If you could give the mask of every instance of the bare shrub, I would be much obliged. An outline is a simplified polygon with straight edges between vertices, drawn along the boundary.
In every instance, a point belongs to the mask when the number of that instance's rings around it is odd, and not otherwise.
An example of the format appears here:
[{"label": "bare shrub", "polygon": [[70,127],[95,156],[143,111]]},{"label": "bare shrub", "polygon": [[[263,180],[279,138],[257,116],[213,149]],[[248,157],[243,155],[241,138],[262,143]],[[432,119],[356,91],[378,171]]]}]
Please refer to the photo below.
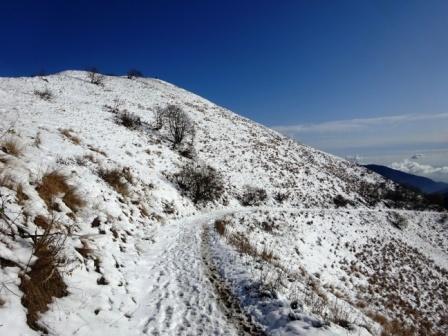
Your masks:
[{"label": "bare shrub", "polygon": [[104,86],[104,75],[101,74],[98,69],[93,67],[88,70],[88,72],[87,76],[90,82],[91,83],[100,86]]},{"label": "bare shrub", "polygon": [[282,203],[287,200],[288,200],[290,196],[289,192],[276,192],[273,197],[278,203]]},{"label": "bare shrub", "polygon": [[78,145],[81,143],[81,139],[77,136],[74,134],[74,130],[70,128],[71,129],[59,129],[59,132],[66,138],[74,144]]},{"label": "bare shrub", "polygon": [[222,194],[224,190],[223,178],[219,172],[214,168],[205,164],[189,163],[184,165],[179,173],[175,175],[176,182],[183,191],[191,198],[194,203],[203,202],[211,202],[217,200]]},{"label": "bare shrub", "polygon": [[346,207],[347,205],[351,204],[350,200],[347,199],[342,196],[342,195],[339,194],[333,198],[333,203],[335,204],[336,208],[342,207]]},{"label": "bare shrub", "polygon": [[140,71],[136,69],[130,69],[127,74],[127,78],[130,79],[139,78],[144,77],[143,73]]},{"label": "bare shrub", "polygon": [[54,97],[53,93],[47,88],[43,90],[34,90],[34,94],[40,98],[46,101],[51,101]]},{"label": "bare shrub", "polygon": [[267,195],[266,191],[262,188],[246,185],[243,194],[239,197],[240,201],[243,206],[257,206],[267,199]]},{"label": "bare shrub", "polygon": [[3,152],[16,157],[19,157],[23,155],[23,146],[20,141],[17,137],[8,137],[4,139],[3,139],[0,144],[0,148]]},{"label": "bare shrub", "polygon": [[175,105],[170,105],[166,107],[164,114],[166,122],[167,122],[168,130],[170,136],[170,140],[173,144],[173,148],[182,143],[185,138],[190,135],[194,135],[194,130],[193,125],[190,119],[186,113],[179,107]]},{"label": "bare shrub", "polygon": [[115,120],[117,124],[121,125],[134,130],[139,128],[142,124],[140,117],[134,114],[127,111],[122,111],[116,114]]},{"label": "bare shrub", "polygon": [[112,105],[104,105],[105,110],[111,113],[117,114],[121,111],[121,107],[124,105],[124,101],[119,99],[120,98],[114,98],[113,101]]},{"label": "bare shrub", "polygon": [[68,182],[68,177],[64,174],[59,171],[56,170],[45,173],[41,180],[38,184],[36,188],[37,191],[42,200],[46,203],[49,208],[54,208],[54,199],[59,196],[62,197],[63,202],[74,212],[78,211],[85,206],[85,202],[75,186],[71,186]]},{"label": "bare shrub", "polygon": [[130,168],[125,167],[121,169],[117,168],[111,169],[105,169],[101,168],[98,172],[98,175],[114,189],[119,193],[124,196],[129,196],[129,188],[128,183],[133,184],[133,177],[130,171]]},{"label": "bare shrub", "polygon": [[33,243],[33,254],[38,258],[33,265],[27,266],[27,270],[21,277],[20,289],[24,294],[22,298],[22,303],[27,309],[27,323],[32,329],[47,333],[46,329],[38,324],[38,319],[40,314],[48,310],[48,306],[53,300],[53,298],[61,298],[68,294],[66,285],[63,280],[60,270],[64,267],[66,263],[65,259],[62,255],[62,253],[67,235],[60,232],[52,232],[55,223],[53,220],[42,233],[43,234],[31,236]]}]

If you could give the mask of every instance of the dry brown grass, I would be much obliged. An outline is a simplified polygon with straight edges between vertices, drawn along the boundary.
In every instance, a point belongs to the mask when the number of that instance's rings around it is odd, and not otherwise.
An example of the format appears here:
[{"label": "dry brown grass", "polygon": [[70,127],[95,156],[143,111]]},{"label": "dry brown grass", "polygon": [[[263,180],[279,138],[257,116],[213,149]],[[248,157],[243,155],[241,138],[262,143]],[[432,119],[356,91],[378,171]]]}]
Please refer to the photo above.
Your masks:
[{"label": "dry brown grass", "polygon": [[235,233],[227,236],[227,240],[230,245],[234,246],[236,250],[240,253],[252,256],[257,256],[257,252],[256,250],[250,243],[246,236],[245,236],[240,233]]},{"label": "dry brown grass", "polygon": [[34,220],[34,224],[44,230],[48,230],[50,228],[50,224],[46,217],[41,215],[37,215]]},{"label": "dry brown grass", "polygon": [[81,139],[77,136],[74,134],[74,130],[72,129],[59,129],[59,132],[66,138],[74,144],[78,145],[81,143]]},{"label": "dry brown grass", "polygon": [[62,200],[66,205],[68,207],[75,213],[85,207],[86,203],[82,196],[76,188],[72,186],[70,186],[69,190],[66,192]]},{"label": "dry brown grass", "polygon": [[18,204],[23,205],[25,204],[23,203],[29,199],[28,195],[24,192],[22,184],[18,184],[16,187],[15,192],[16,190],[16,199],[18,203]]},{"label": "dry brown grass", "polygon": [[39,314],[48,310],[48,306],[53,300],[53,298],[60,298],[68,294],[66,285],[59,270],[65,265],[65,260],[62,256],[62,251],[65,242],[66,236],[62,234],[52,233],[53,225],[50,224],[45,230],[43,234],[33,237],[33,253],[37,258],[36,262],[27,269],[26,273],[21,276],[21,280],[20,289],[24,294],[21,300],[22,304],[27,308],[27,323],[32,329],[47,333],[46,328],[38,324]]},{"label": "dry brown grass", "polygon": [[79,253],[86,259],[91,257],[93,253],[93,249],[92,249],[87,241],[83,240],[81,242],[83,247],[75,248],[78,253]]},{"label": "dry brown grass", "polygon": [[214,224],[215,229],[221,236],[225,236],[226,234],[226,227],[229,222],[227,221],[229,220],[221,219],[217,219]]},{"label": "dry brown grass", "polygon": [[54,199],[59,196],[61,196],[64,203],[74,212],[78,211],[85,206],[85,201],[79,193],[76,187],[72,186],[68,184],[68,177],[62,173],[58,171],[54,170],[45,174],[42,178],[36,189],[39,195],[49,208],[54,208]]},{"label": "dry brown grass", "polygon": [[17,138],[7,138],[3,140],[2,140],[0,144],[0,149],[4,152],[10,155],[17,157],[19,157],[23,155],[23,146]]},{"label": "dry brown grass", "polygon": [[98,171],[98,175],[114,189],[119,193],[124,196],[128,196],[130,191],[129,190],[129,183],[132,184],[133,182],[133,177],[131,173],[129,168],[124,168],[120,169],[116,168],[108,170],[102,168]]}]

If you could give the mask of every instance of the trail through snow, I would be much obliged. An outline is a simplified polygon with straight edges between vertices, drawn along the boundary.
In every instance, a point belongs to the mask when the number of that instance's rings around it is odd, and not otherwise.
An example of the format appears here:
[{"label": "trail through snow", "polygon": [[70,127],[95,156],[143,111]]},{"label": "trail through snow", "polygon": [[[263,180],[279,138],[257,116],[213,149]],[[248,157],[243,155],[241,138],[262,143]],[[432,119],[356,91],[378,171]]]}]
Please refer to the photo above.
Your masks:
[{"label": "trail through snow", "polygon": [[243,335],[227,316],[222,308],[212,284],[209,280],[203,265],[201,249],[201,232],[202,224],[230,212],[228,211],[218,211],[210,214],[196,216],[179,220],[169,224],[162,228],[162,232],[154,246],[141,257],[143,265],[138,266],[144,278],[142,291],[146,292],[138,307],[131,318],[137,325],[141,333],[151,335]]}]

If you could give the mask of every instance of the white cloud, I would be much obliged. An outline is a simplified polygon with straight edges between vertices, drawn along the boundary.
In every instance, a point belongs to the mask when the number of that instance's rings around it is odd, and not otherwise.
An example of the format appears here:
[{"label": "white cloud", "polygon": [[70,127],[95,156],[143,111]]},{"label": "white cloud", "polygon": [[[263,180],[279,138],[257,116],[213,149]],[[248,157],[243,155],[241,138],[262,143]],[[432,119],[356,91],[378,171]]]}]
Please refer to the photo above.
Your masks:
[{"label": "white cloud", "polygon": [[437,114],[417,114],[401,115],[371,118],[330,121],[316,124],[310,124],[283,126],[273,127],[279,131],[297,139],[300,141],[323,150],[331,152],[338,151],[336,152],[347,151],[342,155],[351,155],[356,149],[379,148],[390,148],[402,146],[406,146],[415,148],[424,145],[428,148],[433,145],[440,147],[448,146],[448,113],[439,113]]},{"label": "white cloud", "polygon": [[299,134],[300,133],[333,132],[344,132],[356,130],[361,130],[372,126],[383,125],[389,125],[407,123],[412,123],[424,121],[431,121],[435,120],[448,119],[448,113],[439,113],[437,114],[418,114],[400,115],[369,118],[358,118],[352,119],[331,121],[314,124],[303,124],[283,126],[278,126],[272,127],[279,131],[290,134],[293,133]]},{"label": "white cloud", "polygon": [[436,167],[428,164],[424,164],[414,161],[410,159],[406,159],[399,162],[393,162],[390,166],[394,169],[417,175],[421,175],[432,178],[436,180],[444,181],[448,181],[448,166],[444,166]]}]

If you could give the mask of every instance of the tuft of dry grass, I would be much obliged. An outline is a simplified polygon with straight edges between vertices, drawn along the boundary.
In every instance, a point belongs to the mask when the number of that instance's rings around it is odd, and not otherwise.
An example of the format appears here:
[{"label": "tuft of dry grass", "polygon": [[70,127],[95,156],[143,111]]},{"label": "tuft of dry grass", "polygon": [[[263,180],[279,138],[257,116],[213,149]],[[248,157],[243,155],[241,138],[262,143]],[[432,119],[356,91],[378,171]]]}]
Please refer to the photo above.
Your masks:
[{"label": "tuft of dry grass", "polygon": [[0,145],[0,149],[5,153],[16,157],[19,157],[23,155],[23,146],[17,138],[14,138],[10,137],[12,138],[7,138],[1,141]]},{"label": "tuft of dry grass", "polygon": [[68,177],[60,172],[56,170],[44,174],[36,189],[42,200],[46,203],[49,208],[53,208],[54,204],[54,199],[59,196],[61,196],[64,203],[74,212],[78,211],[85,206],[85,201],[79,193],[76,187],[72,186],[68,184]]},{"label": "tuft of dry grass", "polygon": [[91,257],[93,253],[93,249],[89,246],[89,243],[85,240],[81,240],[82,246],[83,247],[78,247],[74,249],[79,253],[86,259]]},{"label": "tuft of dry grass", "polygon": [[76,188],[72,186],[71,185],[65,194],[62,200],[66,205],[69,208],[75,213],[85,207],[86,203],[82,196]]},{"label": "tuft of dry grass", "polygon": [[239,253],[248,255],[253,256],[257,256],[257,252],[255,248],[251,245],[247,237],[239,233],[233,233],[235,234],[228,235],[227,238],[228,243],[235,247],[235,248]]},{"label": "tuft of dry grass", "polygon": [[24,192],[22,184],[18,184],[16,187],[15,192],[16,190],[16,199],[18,203],[18,204],[23,205],[25,204],[23,203],[29,199],[28,195]]},{"label": "tuft of dry grass", "polygon": [[81,139],[77,136],[74,134],[74,130],[70,128],[71,129],[59,129],[59,132],[66,138],[74,144],[78,145],[81,143]]},{"label": "tuft of dry grass", "polygon": [[221,236],[225,236],[226,234],[226,227],[228,223],[228,221],[224,219],[217,219],[214,224],[215,229]]},{"label": "tuft of dry grass", "polygon": [[68,294],[66,285],[59,270],[65,265],[65,260],[62,256],[62,251],[65,242],[66,236],[62,234],[52,232],[54,221],[45,229],[43,234],[33,237],[33,253],[37,258],[36,262],[27,269],[26,273],[21,275],[21,283],[19,288],[24,294],[21,300],[23,306],[27,308],[27,322],[30,328],[44,333],[48,333],[45,327],[38,324],[39,315],[48,310],[48,306],[53,300],[53,298],[61,298]]},{"label": "tuft of dry grass", "polygon": [[34,224],[44,230],[48,230],[49,229],[51,225],[45,216],[39,215],[37,216],[36,216],[34,220]]},{"label": "tuft of dry grass", "polygon": [[133,183],[133,177],[130,169],[125,167],[121,169],[115,168],[110,170],[101,168],[98,172],[98,175],[106,182],[111,186],[119,193],[124,196],[128,196],[130,191],[129,192],[129,187],[128,183]]}]

